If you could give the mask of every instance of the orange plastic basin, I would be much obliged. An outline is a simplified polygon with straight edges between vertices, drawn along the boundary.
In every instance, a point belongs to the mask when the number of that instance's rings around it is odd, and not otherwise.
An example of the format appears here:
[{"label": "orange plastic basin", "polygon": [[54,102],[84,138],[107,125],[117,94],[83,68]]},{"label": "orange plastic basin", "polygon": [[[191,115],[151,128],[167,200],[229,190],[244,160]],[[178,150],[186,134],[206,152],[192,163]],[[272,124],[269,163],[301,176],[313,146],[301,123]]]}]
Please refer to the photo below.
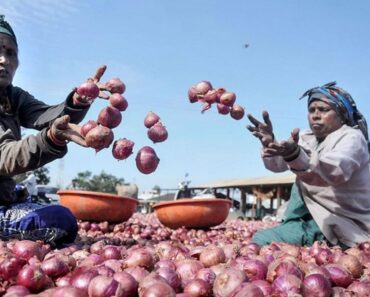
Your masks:
[{"label": "orange plastic basin", "polygon": [[101,222],[99,221],[118,222],[124,222],[130,218],[136,210],[138,202],[135,198],[124,197],[112,194],[89,191],[66,190],[62,190],[57,193],[60,197],[59,201],[61,205],[69,208],[76,218],[81,220]]},{"label": "orange plastic basin", "polygon": [[156,203],[153,207],[160,222],[167,227],[174,229],[181,227],[197,229],[207,228],[218,225],[225,221],[229,213],[229,210],[231,206],[231,201],[227,199],[201,198],[186,198],[174,201]]}]

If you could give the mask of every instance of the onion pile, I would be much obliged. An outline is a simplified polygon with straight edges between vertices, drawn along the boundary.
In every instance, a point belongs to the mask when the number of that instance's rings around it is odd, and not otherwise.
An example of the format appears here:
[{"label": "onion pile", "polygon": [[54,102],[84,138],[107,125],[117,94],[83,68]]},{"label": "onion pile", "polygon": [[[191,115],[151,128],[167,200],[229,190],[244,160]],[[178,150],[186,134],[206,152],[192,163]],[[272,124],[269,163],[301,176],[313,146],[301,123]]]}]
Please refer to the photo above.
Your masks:
[{"label": "onion pile", "polygon": [[236,101],[236,94],[227,90],[223,88],[218,88],[214,89],[210,81],[201,81],[196,84],[190,87],[188,91],[188,98],[191,103],[199,102],[203,103],[201,111],[203,113],[211,108],[212,104],[216,104],[218,113],[222,115],[230,114],[231,118],[238,120],[243,119],[245,112],[243,107],[235,103]]},{"label": "onion pile", "polygon": [[[299,247],[284,243],[273,243],[261,247],[250,241],[253,234],[259,230],[278,225],[273,222],[230,220],[207,230],[200,230],[180,228],[173,230],[161,225],[154,213],[146,214],[135,213],[128,221],[117,224],[105,222],[78,221],[79,234],[77,242],[60,249],[53,249],[42,242],[23,240],[0,241],[0,295],[7,297],[32,295],[47,296],[104,296],[191,296],[224,296],[228,297],[291,296],[316,297],[343,296],[368,296],[370,289],[369,273],[367,269],[370,265],[369,250],[364,247],[366,242],[346,250],[317,242],[311,247]],[[315,257],[325,250],[342,256],[330,258],[319,265]]]}]

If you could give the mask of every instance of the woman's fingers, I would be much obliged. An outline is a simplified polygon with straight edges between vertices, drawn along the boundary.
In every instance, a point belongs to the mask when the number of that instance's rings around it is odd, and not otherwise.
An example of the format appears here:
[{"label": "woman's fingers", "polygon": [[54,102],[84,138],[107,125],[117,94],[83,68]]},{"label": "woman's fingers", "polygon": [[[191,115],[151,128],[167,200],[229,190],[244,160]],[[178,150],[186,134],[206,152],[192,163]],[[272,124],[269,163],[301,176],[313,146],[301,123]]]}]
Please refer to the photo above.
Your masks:
[{"label": "woman's fingers", "polygon": [[105,72],[107,67],[106,65],[100,65],[92,79],[95,82],[93,83],[98,83],[103,75],[104,75]]},{"label": "woman's fingers", "polygon": [[247,114],[247,116],[249,120],[254,126],[258,127],[258,126],[262,123],[258,121],[253,115],[249,114]]}]

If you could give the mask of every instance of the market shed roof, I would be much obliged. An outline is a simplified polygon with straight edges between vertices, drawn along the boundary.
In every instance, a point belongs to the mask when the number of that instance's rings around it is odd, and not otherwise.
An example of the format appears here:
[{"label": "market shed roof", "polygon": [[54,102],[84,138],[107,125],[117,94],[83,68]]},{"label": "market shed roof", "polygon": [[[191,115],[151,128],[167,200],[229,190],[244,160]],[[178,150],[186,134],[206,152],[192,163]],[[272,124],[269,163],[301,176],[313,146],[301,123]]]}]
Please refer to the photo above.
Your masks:
[{"label": "market shed roof", "polygon": [[294,183],[295,179],[295,175],[284,175],[274,174],[276,175],[261,177],[247,178],[227,179],[204,183],[191,188],[227,188],[238,187],[259,186],[264,186],[271,185],[269,186],[284,185],[288,185]]}]

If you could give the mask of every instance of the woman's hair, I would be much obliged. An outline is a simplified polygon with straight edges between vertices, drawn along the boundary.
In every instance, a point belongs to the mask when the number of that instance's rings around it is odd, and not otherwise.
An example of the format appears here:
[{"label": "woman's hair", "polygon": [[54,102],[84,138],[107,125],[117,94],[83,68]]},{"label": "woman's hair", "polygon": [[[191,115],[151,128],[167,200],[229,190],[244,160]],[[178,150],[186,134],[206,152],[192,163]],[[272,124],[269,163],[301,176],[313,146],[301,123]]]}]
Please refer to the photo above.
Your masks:
[{"label": "woman's hair", "polygon": [[339,116],[343,119],[344,123],[352,127],[357,127],[360,129],[368,143],[369,153],[370,151],[370,144],[368,134],[368,129],[366,120],[362,114],[357,108],[356,104],[351,95],[346,91],[340,87],[336,86],[336,82],[331,82],[319,87],[315,87],[308,90],[302,95],[300,99],[308,96],[308,105],[310,105],[313,100],[327,99],[332,105],[334,105]]}]

